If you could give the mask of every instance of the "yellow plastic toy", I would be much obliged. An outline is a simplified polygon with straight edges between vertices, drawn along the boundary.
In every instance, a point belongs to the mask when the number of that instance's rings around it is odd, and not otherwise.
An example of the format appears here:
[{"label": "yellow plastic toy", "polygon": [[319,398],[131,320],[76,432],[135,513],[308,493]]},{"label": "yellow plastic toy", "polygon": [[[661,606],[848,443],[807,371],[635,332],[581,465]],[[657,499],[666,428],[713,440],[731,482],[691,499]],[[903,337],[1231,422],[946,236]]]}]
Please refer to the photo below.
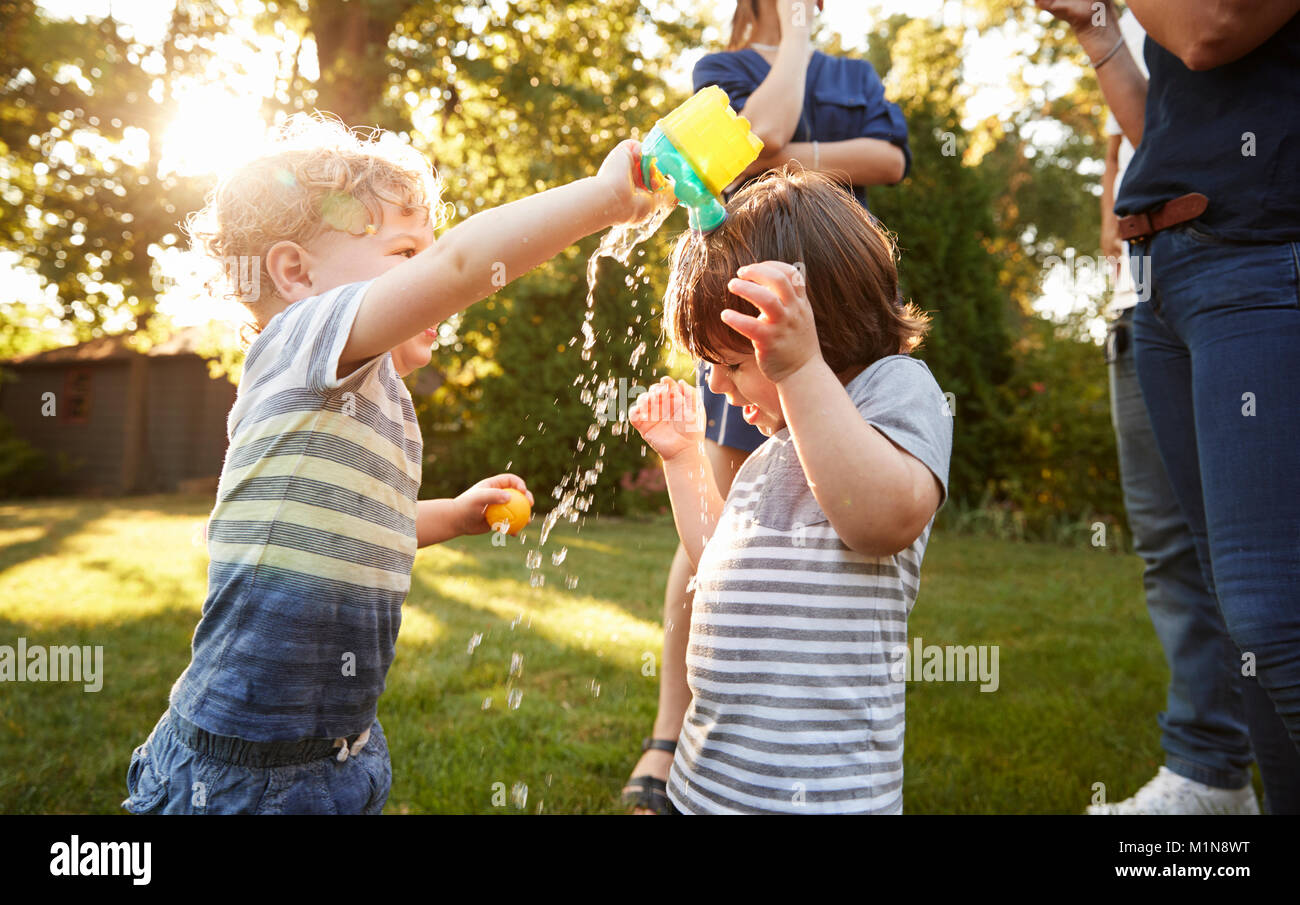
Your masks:
[{"label": "yellow plastic toy", "polygon": [[704,233],[714,229],[726,219],[726,212],[721,200],[722,190],[740,175],[760,154],[764,144],[751,130],[748,120],[732,111],[726,93],[719,86],[708,86],[657,122],[642,145],[642,177],[651,191],[659,191],[670,182],[675,196],[688,209],[690,226]]}]

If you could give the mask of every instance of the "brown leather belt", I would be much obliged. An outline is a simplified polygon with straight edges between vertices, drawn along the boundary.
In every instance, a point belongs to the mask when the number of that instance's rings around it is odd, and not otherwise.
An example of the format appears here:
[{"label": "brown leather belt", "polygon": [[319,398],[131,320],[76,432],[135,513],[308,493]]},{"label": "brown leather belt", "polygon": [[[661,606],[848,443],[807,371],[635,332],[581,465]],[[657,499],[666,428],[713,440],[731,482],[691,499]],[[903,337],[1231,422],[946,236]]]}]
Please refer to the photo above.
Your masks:
[{"label": "brown leather belt", "polygon": [[1168,201],[1160,206],[1149,211],[1123,217],[1118,220],[1118,232],[1121,239],[1127,241],[1138,241],[1143,240],[1164,229],[1196,218],[1202,215],[1208,206],[1208,197],[1199,193],[1190,193]]}]

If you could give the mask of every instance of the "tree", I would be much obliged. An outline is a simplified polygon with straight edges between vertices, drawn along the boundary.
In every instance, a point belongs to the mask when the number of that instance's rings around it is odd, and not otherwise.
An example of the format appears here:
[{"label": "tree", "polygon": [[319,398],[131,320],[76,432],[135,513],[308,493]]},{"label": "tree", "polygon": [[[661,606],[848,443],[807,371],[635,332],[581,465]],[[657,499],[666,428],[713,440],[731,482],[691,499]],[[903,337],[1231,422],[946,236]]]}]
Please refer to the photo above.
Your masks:
[{"label": "tree", "polygon": [[[629,391],[657,367],[662,349],[658,300],[665,287],[669,236],[686,226],[679,216],[634,255],[626,267],[602,257],[592,307],[587,308],[589,258],[599,240],[592,238],[466,312],[434,361],[449,379],[420,409],[431,458],[425,484],[448,493],[492,469],[510,468],[528,479],[540,502],[567,480],[559,498],[585,484],[581,505],[607,512],[617,505],[617,476],[646,465],[639,440],[616,421],[601,427],[596,413],[602,384],[612,380],[616,396],[620,378]],[[679,100],[662,86],[663,66],[697,40],[703,24],[686,14],[672,22],[651,19],[643,4],[626,0],[553,4],[523,0],[471,21],[463,11],[398,32],[409,52],[406,71],[392,91],[403,93],[429,83],[441,86],[441,102],[412,137],[449,179],[448,195],[462,215],[593,173],[601,157],[622,138],[642,135]],[[587,311],[594,343],[584,360],[582,327]],[[665,48],[651,60],[641,49],[652,35]],[[597,499],[589,480],[604,470]]]},{"label": "tree", "polygon": [[[1031,311],[1044,277],[1044,259],[1068,246],[1094,247],[1097,233],[1097,205],[1085,162],[1096,143],[1097,124],[1085,114],[1089,88],[1082,82],[1053,104],[1032,105],[1032,86],[1018,84],[1026,102],[968,130],[964,128],[963,31],[896,16],[878,24],[867,52],[907,116],[914,164],[911,176],[901,187],[871,191],[872,210],[897,234],[901,251],[900,274],[904,295],[933,313],[933,328],[921,353],[945,391],[953,394],[955,433],[949,492],[959,507],[1007,506],[1028,531],[1042,534],[1059,520],[1098,512],[1113,521],[1120,510],[1113,440],[1105,397],[1107,380],[1098,348],[1080,339],[1077,320],[1058,328]],[[984,5],[983,28],[1008,25],[1041,31],[1037,24],[1010,18],[1024,13],[993,1]],[[1026,135],[1064,110],[1065,131],[1056,143],[1031,142]],[[1030,57],[1041,60],[1059,55],[1058,37],[1048,34]]]},{"label": "tree", "polygon": [[47,19],[36,10],[33,0],[0,1],[0,30],[5,50],[0,71],[0,143],[7,163],[0,175],[0,231],[5,247],[58,292],[55,315],[71,326],[77,339],[146,326],[154,304],[154,253],[179,242],[178,220],[202,201],[202,183],[160,171],[163,132],[172,115],[171,88],[181,77],[199,77],[210,56],[211,40],[225,25],[221,14],[209,14],[196,4],[177,3],[162,43],[152,47],[128,35],[111,17],[83,22]]}]

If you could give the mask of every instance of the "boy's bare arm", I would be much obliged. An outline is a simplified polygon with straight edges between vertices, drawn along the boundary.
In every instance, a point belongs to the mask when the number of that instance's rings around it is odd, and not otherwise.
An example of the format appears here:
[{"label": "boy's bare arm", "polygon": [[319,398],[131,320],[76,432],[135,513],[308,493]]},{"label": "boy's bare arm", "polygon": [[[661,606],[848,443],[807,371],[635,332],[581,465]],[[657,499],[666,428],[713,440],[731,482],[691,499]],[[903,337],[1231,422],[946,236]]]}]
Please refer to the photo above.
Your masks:
[{"label": "boy's bare arm", "polygon": [[703,550],[714,531],[723,506],[704,448],[703,410],[698,391],[684,382],[664,377],[638,398],[629,413],[629,421],[663,460],[666,480],[675,521],[681,542],[693,566],[697,566]]},{"label": "boy's bare arm", "polygon": [[697,568],[703,551],[714,531],[723,506],[723,502],[712,479],[709,463],[702,449],[697,449],[694,453],[681,455],[671,460],[665,460],[665,476],[675,523],[680,539],[693,567]]},{"label": "boy's bare arm", "polygon": [[486,519],[486,510],[489,505],[508,502],[511,498],[506,489],[511,488],[526,494],[530,507],[534,500],[524,481],[516,475],[506,473],[487,478],[477,483],[455,498],[446,498],[418,501],[416,521],[417,546],[423,547],[439,543],[459,536],[482,534],[492,530]]},{"label": "boy's bare arm", "polygon": [[365,296],[340,359],[340,371],[393,349],[400,343],[472,305],[551,258],[576,241],[616,223],[638,220],[650,212],[656,200],[634,184],[633,168],[639,166],[639,148],[635,142],[624,142],[611,152],[596,175],[477,214],[451,230],[425,250],[377,278]]},{"label": "boy's bare arm", "polygon": [[942,501],[939,481],[923,463],[891,442],[879,431],[865,421],[838,378],[819,356],[777,384],[786,422],[813,494],[838,535],[849,548],[869,556],[890,556],[908,547],[920,535]]},{"label": "boy's bare arm", "polygon": [[418,500],[416,523],[417,543],[419,547],[431,546],[459,536],[464,532],[457,530],[459,517],[453,498]]}]

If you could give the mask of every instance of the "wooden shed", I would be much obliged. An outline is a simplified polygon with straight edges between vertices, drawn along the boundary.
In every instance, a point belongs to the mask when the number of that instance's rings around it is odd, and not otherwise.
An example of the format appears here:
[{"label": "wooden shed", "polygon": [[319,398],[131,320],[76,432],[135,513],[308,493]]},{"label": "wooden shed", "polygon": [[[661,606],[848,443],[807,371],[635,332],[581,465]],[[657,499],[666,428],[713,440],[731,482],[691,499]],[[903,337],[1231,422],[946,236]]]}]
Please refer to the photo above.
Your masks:
[{"label": "wooden shed", "polygon": [[128,346],[127,337],[115,336],[0,362],[5,378],[0,384],[0,414],[12,424],[17,435],[53,457],[62,454],[72,467],[65,477],[69,493],[109,495],[184,490],[214,492],[227,447],[226,418],[235,398],[236,387],[226,379],[211,379],[205,360],[194,350],[201,331],[192,327],[141,354]]}]

